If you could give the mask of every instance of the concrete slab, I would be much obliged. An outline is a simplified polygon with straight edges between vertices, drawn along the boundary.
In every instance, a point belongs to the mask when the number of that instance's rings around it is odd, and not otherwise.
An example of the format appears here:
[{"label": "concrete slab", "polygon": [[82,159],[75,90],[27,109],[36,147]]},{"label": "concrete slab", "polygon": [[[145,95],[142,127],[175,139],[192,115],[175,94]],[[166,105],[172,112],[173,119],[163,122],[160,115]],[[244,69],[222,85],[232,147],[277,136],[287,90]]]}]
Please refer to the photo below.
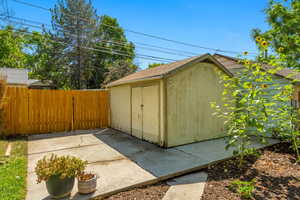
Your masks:
[{"label": "concrete slab", "polygon": [[205,158],[206,157],[200,158],[197,156],[191,155],[184,152],[175,148],[166,149],[160,148],[155,145],[149,143],[125,134],[103,135],[100,134],[95,136],[102,142],[116,150],[123,155],[124,155],[129,159],[136,163],[142,168],[157,177],[162,177],[167,176],[171,174],[197,167],[208,162]]},{"label": "concrete slab", "polygon": [[197,172],[199,173],[195,173],[179,177],[171,180],[167,182],[171,186],[163,198],[163,200],[197,200],[201,199],[201,196],[204,190],[205,184],[207,178],[207,174],[203,172]]},{"label": "concrete slab", "polygon": [[[152,183],[188,173],[202,168],[217,161],[232,157],[232,150],[225,151],[225,140],[221,138],[209,141],[205,141],[173,148],[163,149],[157,146],[111,129],[101,130],[90,131],[81,135],[77,132],[75,135],[71,136],[56,134],[56,138],[37,136],[33,138],[29,141],[28,170],[28,191],[26,199],[31,200],[45,199],[49,198],[44,184],[36,184],[36,177],[33,172],[37,160],[48,154],[54,153],[60,155],[73,155],[89,161],[87,168],[99,174],[98,187],[96,192],[89,196],[84,196],[76,194],[76,188],[74,187],[72,199],[86,199],[96,196],[106,196],[138,185]],[[274,140],[270,140],[271,144],[278,142]],[[255,145],[259,148],[263,145]]]},{"label": "concrete slab", "polygon": [[27,158],[31,161],[28,163],[28,171],[30,172],[34,172],[34,169],[36,164],[38,160],[43,158],[45,156],[49,156],[54,153],[55,154],[59,156],[61,156],[68,155],[77,157],[82,159],[88,161],[88,163],[102,162],[106,162],[115,160],[126,159],[126,157],[110,147],[104,144],[96,144],[98,145],[84,146],[83,146],[79,148],[70,148],[57,151],[53,152],[42,153],[36,154],[29,154]]},{"label": "concrete slab", "polygon": [[90,135],[83,135],[67,136],[55,138],[50,138],[35,140],[30,140],[29,138],[28,147],[28,153],[31,154],[36,154],[40,153],[57,151],[65,149],[84,146],[101,144],[101,142],[92,134],[88,134]]},{"label": "concrete slab", "polygon": [[[119,190],[142,183],[153,182],[156,180],[156,177],[146,172],[141,168],[137,165],[129,160],[121,160],[116,162],[98,163],[89,164],[86,171],[92,171],[98,174],[99,178],[97,182],[98,187],[96,192],[90,195],[81,195],[77,193],[77,182],[76,182],[71,195],[70,199],[88,199],[92,197],[104,194],[108,194],[115,191]],[[46,190],[45,184],[44,182],[39,184],[36,183],[36,175],[32,172],[28,177],[28,186],[27,198],[28,200],[51,199]]]},{"label": "concrete slab", "polygon": [[[226,143],[225,142],[225,138],[218,138],[220,139],[209,140],[192,144],[179,146],[180,147],[175,147],[175,149],[182,151],[191,155],[205,159],[209,162],[213,162],[218,160],[222,160],[232,156],[234,148],[230,148],[227,150],[225,150]],[[257,148],[258,149],[263,147],[267,145],[264,145],[260,144],[256,138],[252,136],[252,139],[254,143],[251,147]],[[268,145],[271,145],[279,142],[277,140],[270,138],[268,140]]]}]

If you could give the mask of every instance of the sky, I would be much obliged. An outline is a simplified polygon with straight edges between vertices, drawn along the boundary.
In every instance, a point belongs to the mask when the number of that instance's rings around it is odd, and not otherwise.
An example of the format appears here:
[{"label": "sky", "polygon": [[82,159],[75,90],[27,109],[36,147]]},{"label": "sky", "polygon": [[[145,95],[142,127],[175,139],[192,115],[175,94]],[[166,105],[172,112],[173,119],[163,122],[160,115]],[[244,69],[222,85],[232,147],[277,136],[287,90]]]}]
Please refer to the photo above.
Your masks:
[{"label": "sky", "polygon": [[[191,44],[218,49],[241,52],[246,51],[253,52],[257,52],[255,45],[250,36],[251,30],[256,27],[265,30],[268,28],[263,11],[266,8],[268,0],[216,0],[212,1],[196,0],[92,0],[92,4],[96,8],[98,16],[105,14],[118,19],[119,23],[123,28],[154,35]],[[7,2],[8,8],[12,11],[13,16],[38,21],[43,23],[50,24],[51,20],[50,13],[46,11],[19,4],[11,0],[1,0]],[[217,52],[194,47],[181,45],[138,35],[126,31],[126,35],[129,41],[142,43],[192,52],[196,54],[210,53],[212,54]],[[136,53],[143,54],[177,60],[186,58],[187,56],[172,55],[160,52],[137,48]],[[21,0],[48,8],[52,8],[57,0]],[[146,60],[138,58],[134,61],[142,68],[146,68],[149,64],[157,61]],[[235,54],[223,53],[230,56],[238,56]]]}]

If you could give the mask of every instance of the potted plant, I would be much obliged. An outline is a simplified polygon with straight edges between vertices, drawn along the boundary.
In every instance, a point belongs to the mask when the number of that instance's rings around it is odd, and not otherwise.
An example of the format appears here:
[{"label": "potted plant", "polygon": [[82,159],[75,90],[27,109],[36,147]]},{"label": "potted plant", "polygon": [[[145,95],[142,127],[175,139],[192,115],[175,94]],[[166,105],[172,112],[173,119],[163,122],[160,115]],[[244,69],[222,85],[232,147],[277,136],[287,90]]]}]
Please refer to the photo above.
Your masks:
[{"label": "potted plant", "polygon": [[58,156],[53,154],[48,159],[46,156],[42,159],[38,161],[35,170],[38,179],[37,180],[38,183],[45,181],[46,183],[46,187],[48,192],[52,197],[57,199],[62,198],[67,196],[71,193],[74,183],[75,177],[84,172],[87,162],[72,156]]},{"label": "potted plant", "polygon": [[98,176],[94,173],[88,172],[84,172],[80,174],[79,174],[77,178],[78,180],[78,192],[82,194],[88,194],[94,192],[96,189],[97,184],[97,180]]}]

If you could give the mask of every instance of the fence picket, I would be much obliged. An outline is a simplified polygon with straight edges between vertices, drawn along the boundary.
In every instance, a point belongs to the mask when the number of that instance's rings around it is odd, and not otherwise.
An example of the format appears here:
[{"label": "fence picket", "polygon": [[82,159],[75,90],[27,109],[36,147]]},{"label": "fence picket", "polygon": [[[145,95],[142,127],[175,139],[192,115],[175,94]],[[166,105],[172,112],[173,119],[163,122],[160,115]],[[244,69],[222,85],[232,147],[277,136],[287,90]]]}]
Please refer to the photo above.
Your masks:
[{"label": "fence picket", "polygon": [[85,91],[73,90],[69,91],[59,90],[40,90],[9,86],[6,93],[8,102],[4,106],[4,116],[5,128],[4,133],[12,135],[15,134],[32,134],[74,130],[83,129],[104,128],[108,126],[108,91],[103,90],[95,91]]}]

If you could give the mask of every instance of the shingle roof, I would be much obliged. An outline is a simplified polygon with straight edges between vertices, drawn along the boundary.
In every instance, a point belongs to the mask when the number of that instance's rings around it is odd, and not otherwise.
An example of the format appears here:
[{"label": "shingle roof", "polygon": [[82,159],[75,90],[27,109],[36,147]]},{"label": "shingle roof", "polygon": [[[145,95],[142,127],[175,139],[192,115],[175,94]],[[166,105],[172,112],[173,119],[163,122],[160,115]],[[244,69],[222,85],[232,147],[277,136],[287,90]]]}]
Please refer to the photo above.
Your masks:
[{"label": "shingle roof", "polygon": [[[237,58],[227,56],[220,54],[214,54],[213,56],[222,64],[229,70],[240,68],[241,68],[245,67],[241,64],[237,62],[240,60]],[[291,76],[293,79],[297,79],[295,80],[300,81],[300,73],[291,69],[285,68],[274,74],[283,77],[287,79],[291,79]],[[267,69],[273,68],[272,66],[268,65],[263,65],[264,68]]]},{"label": "shingle roof", "polygon": [[107,85],[109,87],[136,81],[143,80],[153,79],[157,78],[158,79],[172,71],[184,66],[185,65],[193,61],[199,60],[204,59],[202,60],[208,59],[213,60],[213,61],[218,63],[219,66],[222,66],[222,69],[228,73],[228,74],[232,74],[230,72],[212,56],[209,54],[203,54],[203,55],[191,57],[186,59],[167,64],[161,65],[157,67],[147,69],[139,71],[115,81]]}]

